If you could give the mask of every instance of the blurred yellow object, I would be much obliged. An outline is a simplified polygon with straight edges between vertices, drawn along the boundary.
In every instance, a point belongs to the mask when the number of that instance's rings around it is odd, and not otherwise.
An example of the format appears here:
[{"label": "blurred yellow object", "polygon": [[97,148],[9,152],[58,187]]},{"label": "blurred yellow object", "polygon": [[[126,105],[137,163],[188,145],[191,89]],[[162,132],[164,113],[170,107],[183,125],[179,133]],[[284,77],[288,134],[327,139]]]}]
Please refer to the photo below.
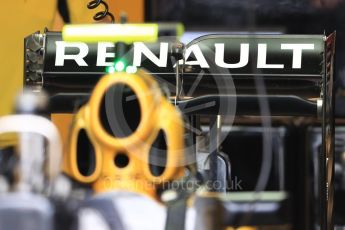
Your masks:
[{"label": "blurred yellow object", "polygon": [[85,42],[89,43],[98,42],[123,42],[129,44],[137,41],[144,42],[156,42],[158,38],[158,24],[150,24],[96,24],[86,25],[65,25],[62,32],[63,40],[67,41],[76,42]]},{"label": "blurred yellow object", "polygon": [[258,228],[256,227],[239,227],[237,228],[229,227],[225,229],[228,230],[258,230]]},{"label": "blurred yellow object", "polygon": [[[162,94],[155,78],[140,70],[135,74],[119,73],[110,74],[103,77],[96,86],[88,103],[81,108],[74,119],[64,162],[64,171],[78,181],[84,183],[92,183],[95,191],[100,192],[109,191],[118,189],[142,193],[157,199],[156,192],[157,186],[181,177],[184,172],[184,129],[181,114]],[[108,128],[101,116],[108,110],[120,111],[122,105],[110,100],[122,97],[114,94],[120,92],[112,89],[119,86],[128,88],[134,95],[123,97],[127,100],[136,100],[139,117],[137,128],[124,136],[116,134],[112,125],[117,123],[123,126],[123,122],[111,120],[118,119],[116,114],[106,113],[107,122],[113,121]],[[166,144],[166,156],[158,156],[164,164],[150,162],[151,150],[161,148],[152,146],[158,138],[163,131]],[[94,159],[94,167],[86,173],[81,172],[78,159],[85,154],[90,154],[90,149],[84,150],[87,145],[92,145],[91,152],[95,152],[94,156],[87,159]],[[157,175],[151,169],[150,163],[157,166],[163,167],[163,171]],[[106,102],[108,96],[110,101]]]},{"label": "blurred yellow object", "polygon": [[169,31],[171,30],[176,32],[176,36],[180,38],[184,32],[184,25],[181,23],[161,23],[157,24],[151,23],[147,23],[135,24],[127,23],[125,24],[98,24],[68,25],[64,26],[62,32],[62,36],[64,41],[73,42],[84,42],[88,43],[107,42],[123,42],[129,44],[136,42],[155,42],[158,40],[159,32],[162,31]]}]

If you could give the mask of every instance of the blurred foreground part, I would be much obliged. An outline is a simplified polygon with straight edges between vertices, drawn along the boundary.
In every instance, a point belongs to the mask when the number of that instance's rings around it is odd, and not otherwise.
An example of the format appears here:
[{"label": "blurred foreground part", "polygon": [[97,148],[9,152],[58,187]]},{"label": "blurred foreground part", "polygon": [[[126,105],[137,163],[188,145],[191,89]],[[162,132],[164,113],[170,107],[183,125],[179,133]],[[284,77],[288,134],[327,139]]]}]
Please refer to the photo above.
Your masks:
[{"label": "blurred foreground part", "polygon": [[[0,229],[4,229],[53,230],[55,210],[54,206],[50,199],[53,194],[60,196],[62,194],[54,190],[54,186],[60,173],[60,161],[62,153],[62,147],[59,134],[55,126],[46,118],[41,116],[43,111],[46,111],[48,103],[46,95],[42,92],[36,95],[29,91],[25,91],[17,97],[16,109],[18,114],[0,117],[0,134],[9,133],[17,133],[19,137],[19,141],[18,146],[15,146],[18,151],[15,161],[5,167],[13,166],[7,169],[8,173],[3,171],[1,177],[7,179],[8,189],[1,191],[0,198]],[[1,156],[1,164],[5,159]],[[61,187],[60,191],[67,189]],[[69,192],[63,191],[64,195]],[[3,186],[4,181],[1,181]]]}]

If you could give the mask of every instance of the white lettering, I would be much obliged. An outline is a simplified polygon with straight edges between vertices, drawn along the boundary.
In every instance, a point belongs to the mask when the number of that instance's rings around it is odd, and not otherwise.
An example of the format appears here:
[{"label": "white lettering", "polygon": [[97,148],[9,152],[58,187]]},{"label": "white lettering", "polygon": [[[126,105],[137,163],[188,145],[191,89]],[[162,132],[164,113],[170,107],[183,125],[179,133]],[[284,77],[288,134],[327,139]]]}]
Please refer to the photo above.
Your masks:
[{"label": "white lettering", "polygon": [[264,68],[279,69],[283,69],[284,67],[284,65],[282,64],[267,64],[267,44],[258,44],[258,55],[257,64],[257,68]]},{"label": "white lettering", "polygon": [[[185,58],[185,64],[190,65],[198,65],[202,68],[209,68],[209,66],[200,48],[197,44],[194,44],[186,49]],[[195,61],[187,61],[190,56],[193,52],[196,59]],[[183,60],[181,60],[180,59],[179,64],[183,64]]]},{"label": "white lettering", "polygon": [[281,44],[281,49],[284,50],[293,50],[292,68],[295,69],[300,69],[302,64],[302,51],[305,50],[314,50],[314,44]]},{"label": "white lettering", "polygon": [[109,53],[107,52],[107,48],[114,48],[115,46],[115,44],[110,42],[99,42],[98,45],[97,63],[96,65],[99,66],[111,66],[115,64],[112,62],[106,62],[106,59],[109,58],[115,58],[115,53]]},{"label": "white lettering", "polygon": [[[89,50],[87,44],[80,42],[72,42],[56,41],[56,54],[55,65],[58,66],[64,66],[64,61],[67,60],[75,60],[76,63],[80,66],[88,66],[84,59],[87,55]],[[65,54],[65,50],[67,47],[70,48],[78,48],[80,53],[76,54],[68,54],[70,55]]]},{"label": "white lettering", "polygon": [[159,67],[165,67],[167,66],[168,54],[169,44],[167,43],[160,43],[160,56],[159,58],[155,56],[153,52],[149,50],[147,46],[142,42],[135,42],[134,45],[134,55],[133,66],[137,66],[137,67],[141,66],[141,62],[142,54],[146,55],[145,56]]},{"label": "white lettering", "polygon": [[240,49],[240,61],[237,63],[233,64],[229,64],[224,62],[224,44],[218,43],[216,43],[215,46],[215,62],[219,67],[226,68],[241,68],[247,65],[248,64],[249,56],[249,44],[247,43],[241,44]]}]

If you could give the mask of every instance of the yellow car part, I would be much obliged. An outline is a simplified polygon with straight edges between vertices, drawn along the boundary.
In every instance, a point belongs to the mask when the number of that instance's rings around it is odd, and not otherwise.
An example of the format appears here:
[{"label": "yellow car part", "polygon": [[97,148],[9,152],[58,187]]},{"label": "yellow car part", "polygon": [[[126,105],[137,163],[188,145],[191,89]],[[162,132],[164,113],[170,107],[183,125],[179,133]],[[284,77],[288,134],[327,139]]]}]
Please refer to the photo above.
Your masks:
[{"label": "yellow car part", "polygon": [[156,42],[158,35],[158,24],[93,24],[88,24],[84,25],[65,25],[62,32],[63,40],[68,41],[76,41],[91,42],[124,42],[129,44],[136,41],[149,42]]},{"label": "yellow car part", "polygon": [[[78,181],[84,183],[92,183],[95,192],[104,192],[118,189],[143,193],[157,199],[156,192],[157,187],[182,176],[184,172],[184,129],[181,114],[162,94],[158,85],[154,78],[140,70],[135,75],[121,72],[107,75],[102,78],[96,86],[88,103],[81,108],[74,119],[67,153],[64,162],[64,171]],[[114,106],[113,99],[117,100],[119,95],[114,94],[114,87],[125,87],[135,94],[127,97],[131,100],[138,100],[138,110],[132,113],[140,113],[140,120],[135,130],[127,134],[112,132],[103,120],[118,119],[116,112],[121,111],[121,105]],[[89,172],[82,173],[78,164],[78,157],[88,154],[89,150],[94,153],[94,164]],[[154,144],[163,137],[166,143],[165,155],[156,157],[160,162],[150,162],[153,151],[160,148]],[[152,169],[156,166],[165,168],[158,175]],[[101,116],[110,109],[114,110],[116,114],[107,114],[107,119]],[[91,149],[85,150],[85,146],[91,146]],[[159,149],[158,153],[164,152]]]},{"label": "yellow car part", "polygon": [[184,32],[184,28],[183,24],[179,23],[162,23],[158,24],[152,23],[143,23],[139,24],[94,24],[72,25],[67,25],[63,27],[62,34],[63,40],[69,42],[85,42],[89,43],[108,42],[123,42],[127,44],[131,44],[135,42],[157,42],[159,35],[160,29],[170,30],[174,30],[176,33],[176,37],[181,37]]}]

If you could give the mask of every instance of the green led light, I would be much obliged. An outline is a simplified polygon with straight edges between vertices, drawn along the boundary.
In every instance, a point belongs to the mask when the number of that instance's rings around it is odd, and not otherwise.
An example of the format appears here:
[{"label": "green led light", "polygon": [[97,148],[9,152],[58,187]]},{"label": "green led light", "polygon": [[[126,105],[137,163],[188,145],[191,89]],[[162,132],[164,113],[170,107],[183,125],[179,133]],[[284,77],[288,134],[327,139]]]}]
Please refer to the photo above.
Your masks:
[{"label": "green led light", "polygon": [[109,73],[122,72],[126,70],[126,72],[128,72],[127,69],[132,73],[132,72],[135,73],[137,69],[136,68],[135,66],[133,69],[133,65],[131,68],[129,68],[126,66],[126,62],[122,60],[119,60],[117,61],[111,66],[106,67],[106,72]]},{"label": "green led light", "polygon": [[125,63],[123,61],[119,61],[115,63],[115,69],[117,72],[121,72],[125,70]]},{"label": "green led light", "polygon": [[114,66],[110,66],[106,68],[106,72],[109,73],[114,73],[116,71]]},{"label": "green led light", "polygon": [[129,66],[126,68],[126,72],[130,74],[133,74],[137,72],[137,67],[135,66]]}]

